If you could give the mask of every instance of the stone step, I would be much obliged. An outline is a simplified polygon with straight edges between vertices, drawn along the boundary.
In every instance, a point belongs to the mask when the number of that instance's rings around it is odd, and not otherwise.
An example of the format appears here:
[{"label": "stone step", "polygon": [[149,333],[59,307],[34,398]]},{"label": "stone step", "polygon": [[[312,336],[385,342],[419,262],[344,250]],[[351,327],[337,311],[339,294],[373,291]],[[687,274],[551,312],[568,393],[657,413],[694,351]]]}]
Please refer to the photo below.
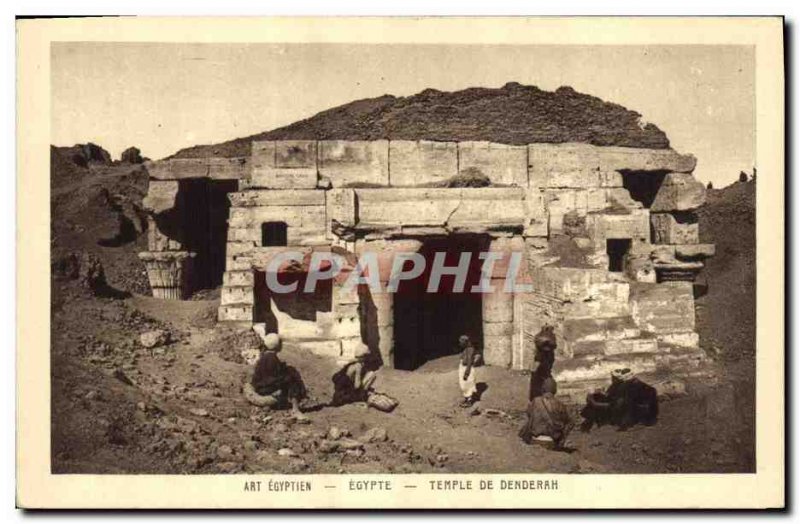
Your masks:
[{"label": "stone step", "polygon": [[589,356],[594,356],[613,355],[631,353],[657,353],[659,350],[659,343],[657,339],[649,336],[644,337],[636,337],[621,339],[597,340],[583,340],[575,342],[569,344],[568,350],[571,350],[573,358],[577,358]]},{"label": "stone step", "polygon": [[565,349],[570,352],[567,354],[572,354],[573,358],[578,358],[586,356],[600,356],[606,353],[606,341],[599,341],[589,340],[591,341],[564,342]]},{"label": "stone step", "polygon": [[318,355],[337,358],[341,357],[342,353],[342,341],[338,339],[323,338],[289,337],[283,338],[283,347],[286,349],[303,349]]},{"label": "stone step", "polygon": [[[658,348],[658,352],[648,351],[638,351],[612,354],[596,355],[586,355],[570,359],[556,361],[553,371],[554,377],[559,384],[609,378],[612,371],[621,368],[629,368],[636,374],[654,372],[658,370],[664,370],[668,372],[690,373],[694,370],[708,364],[709,358],[702,349],[666,346]],[[641,341],[654,339],[628,339],[620,342],[622,348],[629,348],[628,344],[650,344]]]},{"label": "stone step", "polygon": [[563,336],[565,341],[574,342],[584,342],[633,338],[640,336],[641,331],[631,316],[620,316],[622,317],[599,318],[590,318],[568,319],[564,321],[563,330]]},{"label": "stone step", "polygon": [[247,286],[252,287],[254,283],[254,276],[252,270],[230,270],[223,273],[223,285],[227,287],[236,286]]},{"label": "stone step", "polygon": [[248,286],[222,286],[220,294],[220,302],[223,306],[239,304],[246,304],[252,306],[254,303],[254,295],[252,287]]},{"label": "stone step", "polygon": [[[655,388],[660,399],[679,397],[689,392],[691,387],[687,385],[687,380],[701,380],[704,385],[715,385],[719,383],[719,379],[711,366],[705,366],[696,370],[679,373],[675,372],[665,372],[661,370],[636,374],[639,379]],[[583,407],[586,402],[586,397],[589,393],[599,390],[606,390],[611,384],[610,376],[606,378],[574,382],[563,384],[559,383],[557,396],[562,402]]]},{"label": "stone step", "polygon": [[253,308],[252,304],[240,303],[231,304],[221,305],[218,310],[218,320],[221,322],[248,322],[252,323],[253,319]]},{"label": "stone step", "polygon": [[626,282],[610,281],[593,283],[583,292],[572,298],[565,308],[565,314],[572,318],[585,318],[604,319],[630,316],[630,306],[629,302],[630,290],[630,284]]}]

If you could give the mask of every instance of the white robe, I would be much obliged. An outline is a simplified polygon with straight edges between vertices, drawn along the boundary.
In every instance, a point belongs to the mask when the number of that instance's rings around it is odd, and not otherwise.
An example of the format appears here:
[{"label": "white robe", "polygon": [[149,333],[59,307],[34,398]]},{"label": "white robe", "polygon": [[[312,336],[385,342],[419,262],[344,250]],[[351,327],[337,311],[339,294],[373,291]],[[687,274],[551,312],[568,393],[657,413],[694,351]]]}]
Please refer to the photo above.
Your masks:
[{"label": "white robe", "polygon": [[476,370],[475,366],[472,367],[466,381],[464,378],[466,367],[461,361],[459,364],[458,373],[459,385],[462,391],[462,394],[465,398],[473,396],[477,391],[476,386]]}]

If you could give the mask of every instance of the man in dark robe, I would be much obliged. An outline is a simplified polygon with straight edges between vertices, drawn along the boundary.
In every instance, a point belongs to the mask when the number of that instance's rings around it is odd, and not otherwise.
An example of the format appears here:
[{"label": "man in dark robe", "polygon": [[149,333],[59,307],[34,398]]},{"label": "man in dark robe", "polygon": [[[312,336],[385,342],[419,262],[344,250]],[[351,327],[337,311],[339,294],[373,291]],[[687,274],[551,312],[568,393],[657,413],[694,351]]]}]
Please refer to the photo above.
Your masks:
[{"label": "man in dark robe", "polygon": [[287,400],[291,403],[292,411],[297,418],[305,418],[300,409],[300,401],[306,397],[306,388],[299,373],[295,368],[284,363],[278,357],[282,344],[278,334],[270,333],[265,338],[265,348],[256,364],[250,383],[255,393],[260,396],[270,396],[276,399],[279,403],[283,403]]},{"label": "man in dark robe", "polygon": [[584,421],[581,425],[582,431],[589,431],[593,425],[611,424],[617,426],[621,432],[638,423],[652,425],[656,423],[658,415],[658,399],[657,390],[634,376],[629,369],[625,368],[612,371],[612,384],[604,391],[595,391],[587,396],[586,405],[581,412]]},{"label": "man in dark robe", "polygon": [[545,442],[542,437],[552,443],[552,448],[556,450],[563,449],[566,440],[574,425],[572,418],[564,404],[555,398],[556,382],[551,378],[545,380],[541,386],[541,393],[533,398],[529,403],[527,410],[527,420],[524,426],[519,431],[520,438],[528,444],[541,443]]}]

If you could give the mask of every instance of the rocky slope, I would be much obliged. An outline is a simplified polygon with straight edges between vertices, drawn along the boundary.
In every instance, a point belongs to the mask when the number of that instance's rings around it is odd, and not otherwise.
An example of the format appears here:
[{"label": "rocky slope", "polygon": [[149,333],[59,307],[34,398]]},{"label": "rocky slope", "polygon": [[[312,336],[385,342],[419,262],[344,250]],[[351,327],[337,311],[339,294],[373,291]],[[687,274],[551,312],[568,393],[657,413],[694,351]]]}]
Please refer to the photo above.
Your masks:
[{"label": "rocky slope", "polygon": [[580,93],[569,87],[561,87],[552,92],[511,82],[500,88],[473,88],[452,92],[427,89],[413,96],[397,97],[390,95],[354,101],[319,113],[311,117],[278,129],[213,145],[196,146],[178,151],[174,156],[181,158],[198,158],[210,156],[232,157],[249,155],[250,143],[254,140],[316,139],[366,140],[391,139],[453,141],[487,141],[512,144],[582,142],[603,146],[622,146],[660,149],[669,147],[669,142],[664,132],[654,125],[642,123],[640,114],[596,97]]},{"label": "rocky slope", "polygon": [[724,357],[735,358],[754,353],[755,345],[756,286],[755,203],[755,181],[735,183],[721,189],[709,189],[707,195],[707,202],[698,212],[701,241],[716,244],[716,255],[708,260],[700,281],[704,278],[707,284],[707,294],[698,299],[698,324],[702,344]]},{"label": "rocky slope", "polygon": [[146,170],[139,164],[112,161],[107,151],[93,144],[68,147],[51,147],[51,257],[55,269],[58,265],[87,254],[95,256],[101,263],[110,286],[122,292],[149,294],[149,285],[142,265],[137,256],[138,252],[146,249],[146,218],[140,204],[147,191],[148,177]]}]

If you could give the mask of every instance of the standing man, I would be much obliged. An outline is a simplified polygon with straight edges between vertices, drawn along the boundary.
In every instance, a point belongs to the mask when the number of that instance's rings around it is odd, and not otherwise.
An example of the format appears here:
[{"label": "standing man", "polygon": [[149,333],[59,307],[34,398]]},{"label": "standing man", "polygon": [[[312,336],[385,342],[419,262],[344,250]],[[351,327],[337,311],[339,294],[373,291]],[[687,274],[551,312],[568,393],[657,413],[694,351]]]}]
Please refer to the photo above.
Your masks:
[{"label": "standing man", "polygon": [[461,350],[458,372],[459,384],[464,399],[460,404],[461,407],[468,407],[473,405],[476,400],[477,392],[475,372],[474,366],[479,355],[475,349],[467,335],[461,335],[459,338],[459,346]]},{"label": "standing man", "polygon": [[553,327],[546,324],[534,338],[535,350],[534,363],[530,378],[529,393],[529,401],[543,394],[545,381],[551,380],[553,389],[556,390],[556,384],[552,376],[552,370],[555,359],[555,351],[557,347],[556,338]]}]

